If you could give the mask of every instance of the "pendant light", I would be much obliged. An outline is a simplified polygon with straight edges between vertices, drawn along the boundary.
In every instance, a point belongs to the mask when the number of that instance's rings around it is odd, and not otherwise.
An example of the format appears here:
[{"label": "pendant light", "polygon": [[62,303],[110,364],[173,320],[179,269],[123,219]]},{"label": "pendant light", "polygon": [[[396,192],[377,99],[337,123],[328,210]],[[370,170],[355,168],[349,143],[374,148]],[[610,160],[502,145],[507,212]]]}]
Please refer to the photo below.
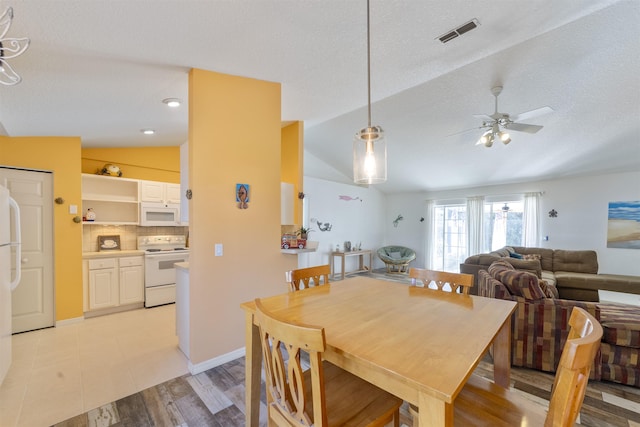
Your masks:
[{"label": "pendant light", "polygon": [[383,129],[379,126],[372,126],[371,121],[371,103],[370,64],[370,29],[369,6],[369,0],[367,0],[367,77],[368,99],[368,126],[360,130],[355,136],[353,146],[353,156],[354,182],[357,184],[371,184],[384,183],[387,178],[387,162],[386,143]]}]

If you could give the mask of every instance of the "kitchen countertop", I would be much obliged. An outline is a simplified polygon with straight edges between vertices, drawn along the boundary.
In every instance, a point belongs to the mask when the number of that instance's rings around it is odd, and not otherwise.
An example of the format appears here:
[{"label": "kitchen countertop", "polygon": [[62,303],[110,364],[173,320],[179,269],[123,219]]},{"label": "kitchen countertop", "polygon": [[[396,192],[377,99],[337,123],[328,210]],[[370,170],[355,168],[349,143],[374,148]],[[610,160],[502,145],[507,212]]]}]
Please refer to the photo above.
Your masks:
[{"label": "kitchen countertop", "polygon": [[114,257],[121,257],[140,256],[144,255],[145,251],[141,250],[110,250],[112,251],[89,252],[83,252],[82,255],[83,259],[105,258]]},{"label": "kitchen countertop", "polygon": [[177,262],[179,263],[175,263],[174,265],[176,268],[188,271],[189,269],[189,262]]}]

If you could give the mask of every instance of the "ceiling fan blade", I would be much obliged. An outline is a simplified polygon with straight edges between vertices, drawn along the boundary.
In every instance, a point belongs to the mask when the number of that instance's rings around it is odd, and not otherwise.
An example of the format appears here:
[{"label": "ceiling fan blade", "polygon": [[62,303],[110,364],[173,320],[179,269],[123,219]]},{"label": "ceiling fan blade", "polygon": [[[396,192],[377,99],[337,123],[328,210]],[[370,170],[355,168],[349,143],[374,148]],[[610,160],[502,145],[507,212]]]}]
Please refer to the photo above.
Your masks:
[{"label": "ceiling fan blade", "polygon": [[479,129],[485,129],[491,127],[489,126],[478,126],[480,127],[476,127],[468,129],[454,133],[446,135],[445,137],[449,137],[463,134],[474,131],[476,131]]},{"label": "ceiling fan blade", "polygon": [[492,116],[484,114],[474,114],[473,117],[474,117],[485,120],[494,120]]},{"label": "ceiling fan blade", "polygon": [[537,132],[543,128],[543,127],[544,126],[519,123],[510,123],[504,126],[507,129],[522,132],[530,133],[532,134]]},{"label": "ceiling fan blade", "polygon": [[539,108],[518,114],[509,118],[514,122],[526,120],[546,114],[548,114],[555,111],[551,107],[546,106]]}]

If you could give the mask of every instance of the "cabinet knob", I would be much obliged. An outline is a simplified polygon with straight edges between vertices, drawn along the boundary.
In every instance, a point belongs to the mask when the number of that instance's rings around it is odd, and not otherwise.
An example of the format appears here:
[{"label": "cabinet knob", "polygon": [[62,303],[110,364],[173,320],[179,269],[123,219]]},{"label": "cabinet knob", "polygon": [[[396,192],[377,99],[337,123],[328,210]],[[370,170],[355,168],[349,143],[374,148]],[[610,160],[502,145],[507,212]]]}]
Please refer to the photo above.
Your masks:
[{"label": "cabinet knob", "polygon": [[29,262],[29,259],[25,257],[26,258],[22,258],[21,261],[22,264],[25,264]]}]

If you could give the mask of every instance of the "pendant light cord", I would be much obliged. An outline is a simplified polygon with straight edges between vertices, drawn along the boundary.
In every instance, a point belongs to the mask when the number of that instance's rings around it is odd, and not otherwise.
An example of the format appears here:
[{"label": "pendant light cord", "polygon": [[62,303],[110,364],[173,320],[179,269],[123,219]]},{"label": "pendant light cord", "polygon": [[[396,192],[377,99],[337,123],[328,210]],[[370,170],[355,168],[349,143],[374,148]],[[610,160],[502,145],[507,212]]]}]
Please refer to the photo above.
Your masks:
[{"label": "pendant light cord", "polygon": [[371,78],[370,71],[370,27],[369,4],[369,0],[367,0],[367,77],[368,99],[368,127],[371,128],[371,86],[370,82]]}]

